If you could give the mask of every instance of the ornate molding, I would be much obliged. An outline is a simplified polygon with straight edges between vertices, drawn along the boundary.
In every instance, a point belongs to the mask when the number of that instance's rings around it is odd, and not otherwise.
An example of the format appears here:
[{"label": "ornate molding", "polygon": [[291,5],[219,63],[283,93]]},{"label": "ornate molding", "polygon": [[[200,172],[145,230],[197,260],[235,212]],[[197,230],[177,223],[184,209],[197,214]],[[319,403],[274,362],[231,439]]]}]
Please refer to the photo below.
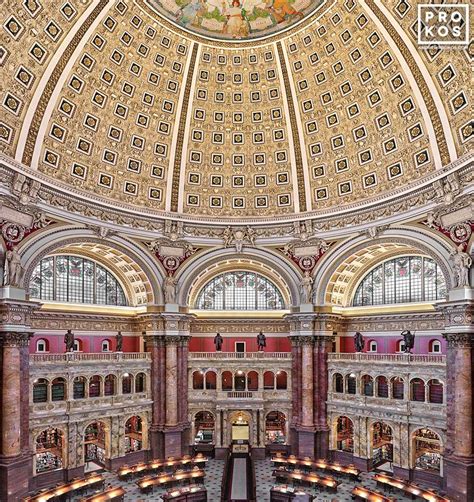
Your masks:
[{"label": "ornate molding", "polygon": [[26,347],[29,345],[29,341],[32,335],[31,333],[13,332],[0,332],[0,346],[7,347]]},{"label": "ornate molding", "polygon": [[461,348],[474,348],[474,335],[467,333],[447,333],[442,336],[447,340],[448,348],[456,349]]}]

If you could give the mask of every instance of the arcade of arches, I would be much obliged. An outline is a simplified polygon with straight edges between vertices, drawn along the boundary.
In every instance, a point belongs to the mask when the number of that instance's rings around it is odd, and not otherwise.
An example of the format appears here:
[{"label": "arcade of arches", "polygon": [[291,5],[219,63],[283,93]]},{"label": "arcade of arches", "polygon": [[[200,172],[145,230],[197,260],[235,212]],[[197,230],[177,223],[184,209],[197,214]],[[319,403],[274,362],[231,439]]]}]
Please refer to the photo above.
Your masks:
[{"label": "arcade of arches", "polygon": [[474,245],[472,123],[472,45],[456,49],[434,44],[423,50],[417,43],[415,0],[306,1],[243,2],[209,10],[210,1],[107,0],[7,1],[1,17],[0,54],[0,500],[10,502],[100,468],[114,472],[122,465],[198,453],[225,460],[235,441],[248,443],[253,459],[263,459],[277,452],[354,465],[363,472],[381,471],[438,490],[455,502],[474,500],[474,282],[472,260]]}]

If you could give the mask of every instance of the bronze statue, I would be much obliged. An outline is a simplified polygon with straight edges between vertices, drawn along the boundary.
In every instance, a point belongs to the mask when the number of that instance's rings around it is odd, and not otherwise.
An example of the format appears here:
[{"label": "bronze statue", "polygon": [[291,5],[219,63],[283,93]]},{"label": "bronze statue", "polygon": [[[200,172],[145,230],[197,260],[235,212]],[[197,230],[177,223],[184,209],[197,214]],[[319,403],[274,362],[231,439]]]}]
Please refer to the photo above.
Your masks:
[{"label": "bronze statue", "polygon": [[123,340],[123,336],[120,330],[117,334],[116,337],[116,352],[122,352]]},{"label": "bronze statue", "polygon": [[214,342],[216,350],[216,351],[220,351],[222,350],[223,338],[220,334],[218,332],[214,338]]},{"label": "bronze statue", "polygon": [[67,332],[64,337],[64,342],[66,346],[66,352],[73,352],[74,348],[74,335],[70,329],[68,329]]},{"label": "bronze statue", "polygon": [[261,330],[260,332],[257,336],[257,339],[258,351],[264,351],[264,350],[266,346],[266,337]]},{"label": "bronze statue", "polygon": [[364,348],[365,344],[365,341],[363,335],[359,332],[357,331],[354,336],[354,343],[355,351],[358,352],[362,352]]},{"label": "bronze statue", "polygon": [[401,332],[401,336],[403,337],[404,343],[404,352],[407,353],[411,353],[411,351],[414,347],[415,335],[413,332],[412,334],[410,330],[405,330]]}]

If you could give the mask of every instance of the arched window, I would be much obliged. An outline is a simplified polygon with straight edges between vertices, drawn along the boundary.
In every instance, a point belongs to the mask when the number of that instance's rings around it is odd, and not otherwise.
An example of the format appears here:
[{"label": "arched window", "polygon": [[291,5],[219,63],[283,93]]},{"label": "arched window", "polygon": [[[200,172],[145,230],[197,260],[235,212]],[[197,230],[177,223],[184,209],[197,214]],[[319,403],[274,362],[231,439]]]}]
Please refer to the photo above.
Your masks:
[{"label": "arched window", "polygon": [[265,371],[263,380],[264,386],[264,390],[274,390],[275,386],[275,378],[274,373],[270,371]]},{"label": "arched window", "polygon": [[443,383],[436,379],[433,379],[428,382],[428,400],[430,403],[443,404]]},{"label": "arched window", "polygon": [[136,375],[135,382],[135,392],[138,393],[142,393],[146,391],[146,375],[143,373],[139,373]]},{"label": "arched window", "polygon": [[247,375],[247,389],[250,391],[257,391],[258,389],[258,373],[255,371],[250,371]]},{"label": "arched window", "polygon": [[356,291],[353,304],[357,306],[433,301],[445,299],[447,291],[445,279],[439,266],[430,258],[418,256],[402,256],[382,263],[370,271],[363,279]]},{"label": "arched window", "polygon": [[343,384],[343,377],[340,373],[336,373],[333,377],[333,388],[334,392],[341,393],[343,393],[344,389]]},{"label": "arched window", "polygon": [[61,378],[57,378],[52,381],[51,393],[51,397],[52,401],[64,401],[66,398],[66,381],[65,379],[60,377]]},{"label": "arched window", "polygon": [[45,258],[38,264],[33,273],[29,288],[31,297],[42,300],[72,303],[98,304],[123,306],[127,304],[123,289],[112,273],[97,263],[81,257],[66,255],[58,255]]},{"label": "arched window", "polygon": [[287,373],[284,371],[277,371],[276,376],[276,389],[279,390],[286,390],[287,388]]},{"label": "arched window", "polygon": [[418,378],[413,378],[410,383],[411,391],[411,401],[422,402],[426,401],[425,400],[425,383],[422,379]]},{"label": "arched window", "polygon": [[369,342],[369,352],[377,352],[377,342],[373,340]]},{"label": "arched window", "polygon": [[33,403],[43,403],[47,402],[48,398],[48,388],[49,382],[45,379],[41,378],[34,381],[33,386]]},{"label": "arched window", "polygon": [[116,379],[115,375],[110,374],[105,377],[104,384],[104,395],[107,396],[111,396],[115,395],[116,383]]},{"label": "arched window", "polygon": [[397,352],[402,353],[406,352],[405,351],[405,344],[403,340],[399,340],[398,342],[397,340]]},{"label": "arched window", "polygon": [[234,390],[239,391],[245,391],[246,389],[246,377],[245,373],[241,370],[238,370],[234,375]]},{"label": "arched window", "polygon": [[200,370],[198,371],[193,372],[192,376],[193,382],[193,389],[196,390],[203,390],[204,388],[204,371]]},{"label": "arched window", "polygon": [[357,383],[355,374],[352,373],[346,376],[346,393],[351,394],[356,394],[357,390]]},{"label": "arched window", "polygon": [[213,371],[207,371],[205,375],[205,386],[206,390],[215,390],[216,388],[217,376],[215,372]]},{"label": "arched window", "polygon": [[388,385],[388,381],[386,377],[384,376],[378,376],[376,380],[377,386],[377,397],[386,398],[388,398],[389,394]]},{"label": "arched window", "polygon": [[82,341],[78,339],[75,339],[73,345],[73,351],[76,352],[81,352],[82,350]]},{"label": "arched window", "polygon": [[86,377],[75,377],[74,381],[73,382],[73,399],[81,399],[85,398],[86,381]]},{"label": "arched window", "polygon": [[441,352],[441,342],[438,340],[431,340],[430,343],[429,349],[431,353],[436,354],[440,354]]},{"label": "arched window", "polygon": [[109,352],[110,350],[110,341],[108,340],[103,340],[101,346],[102,353],[103,352]]},{"label": "arched window", "polygon": [[89,397],[99,397],[101,393],[101,386],[102,380],[100,376],[96,375],[95,375],[90,378],[89,383]]},{"label": "arched window", "polygon": [[273,283],[265,277],[257,273],[244,271],[233,271],[231,272],[226,272],[215,277],[209,282],[204,287],[200,292],[196,304],[196,308],[203,310],[280,310],[285,308],[283,298],[281,293]]},{"label": "arched window", "polygon": [[221,376],[222,380],[222,390],[227,391],[232,391],[233,387],[233,380],[232,373],[229,371],[224,371]]},{"label": "arched window", "polygon": [[122,394],[129,394],[132,392],[133,384],[133,376],[128,373],[124,373],[122,377]]},{"label": "arched window", "polygon": [[47,352],[48,352],[48,344],[47,340],[41,339],[36,342],[36,352],[40,353]]},{"label": "arched window", "polygon": [[403,400],[404,398],[404,381],[402,378],[398,377],[394,377],[391,379],[392,389],[392,395],[393,399],[398,399]]},{"label": "arched window", "polygon": [[373,379],[371,376],[367,375],[363,375],[361,380],[362,388],[362,394],[366,396],[373,396],[374,390]]}]

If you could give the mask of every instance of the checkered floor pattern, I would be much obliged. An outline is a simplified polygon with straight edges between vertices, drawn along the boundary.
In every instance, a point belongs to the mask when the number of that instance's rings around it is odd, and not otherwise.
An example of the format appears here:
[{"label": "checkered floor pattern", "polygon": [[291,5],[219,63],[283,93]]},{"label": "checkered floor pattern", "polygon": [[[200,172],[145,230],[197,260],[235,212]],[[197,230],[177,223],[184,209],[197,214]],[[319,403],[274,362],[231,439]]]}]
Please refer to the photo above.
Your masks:
[{"label": "checkered floor pattern", "polygon": [[[373,473],[361,473],[361,482],[347,481],[343,476],[338,479],[342,482],[339,486],[337,494],[328,494],[315,489],[304,488],[307,492],[311,491],[316,496],[316,500],[320,502],[341,502],[352,501],[351,492],[354,486],[358,485],[377,490],[376,485],[372,478]],[[270,459],[255,460],[256,488],[257,502],[269,502],[270,498],[269,493],[270,489],[275,483],[272,473],[273,470]],[[114,473],[108,472],[104,472],[107,487],[116,486],[122,486],[127,490],[124,498],[125,502],[139,502],[151,500],[160,501],[160,496],[165,490],[156,488],[152,494],[144,495],[140,493],[134,480],[128,481],[119,481]],[[225,461],[221,460],[210,459],[206,466],[206,470],[205,485],[208,491],[208,502],[219,502],[221,494],[221,485]],[[400,491],[389,495],[396,498],[397,502],[409,502],[411,499],[402,495]],[[71,499],[75,502],[78,502],[81,497]]]}]

